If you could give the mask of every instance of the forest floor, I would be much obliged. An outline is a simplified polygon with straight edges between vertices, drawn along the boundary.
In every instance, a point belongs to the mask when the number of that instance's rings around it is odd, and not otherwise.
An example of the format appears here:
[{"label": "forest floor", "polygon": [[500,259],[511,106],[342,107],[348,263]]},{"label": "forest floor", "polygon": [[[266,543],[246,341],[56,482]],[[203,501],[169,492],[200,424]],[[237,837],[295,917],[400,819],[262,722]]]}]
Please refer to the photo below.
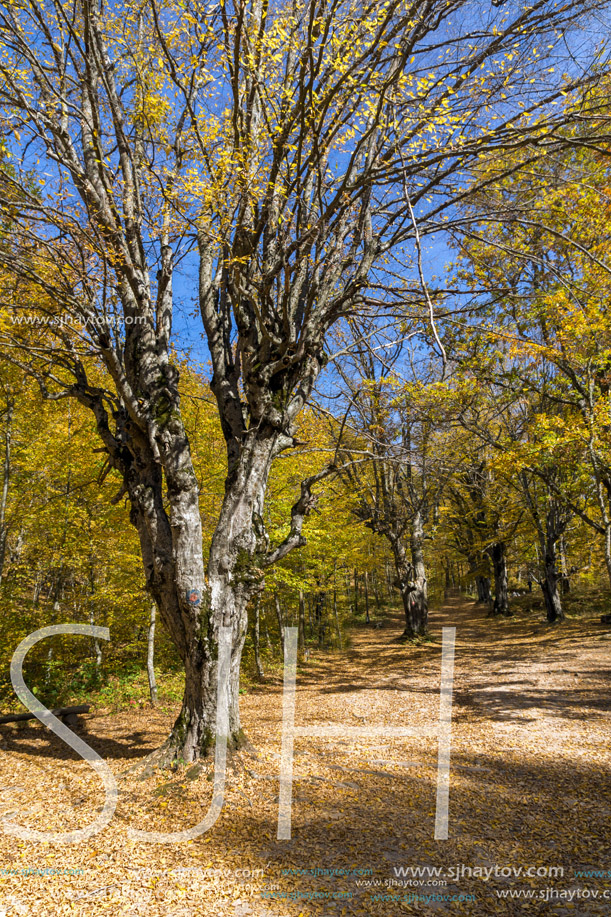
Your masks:
[{"label": "forest floor", "polygon": [[[190,842],[160,845],[128,839],[126,827],[168,832],[191,827],[204,817],[212,795],[211,768],[192,768],[169,774],[132,767],[164,739],[173,717],[158,710],[86,716],[75,731],[106,760],[119,780],[120,796],[115,816],[107,827],[88,841],[69,846],[0,836],[0,915],[148,915],[152,917],[269,917],[430,914],[434,915],[611,914],[611,864],[609,860],[610,775],[611,633],[590,613],[552,629],[524,613],[508,620],[488,619],[483,608],[456,596],[431,613],[432,641],[418,646],[398,642],[403,624],[398,614],[387,616],[382,627],[355,627],[347,651],[318,655],[297,677],[296,725],[436,726],[439,709],[441,626],[456,626],[456,644],[448,840],[434,840],[437,758],[436,737],[295,738],[292,840],[277,840],[282,704],[282,684],[266,684],[242,697],[243,723],[255,749],[234,755],[228,770],[224,807],[214,827]],[[3,726],[0,738],[0,817],[44,831],[69,831],[95,820],[104,802],[99,779],[85,762],[37,723]]]}]

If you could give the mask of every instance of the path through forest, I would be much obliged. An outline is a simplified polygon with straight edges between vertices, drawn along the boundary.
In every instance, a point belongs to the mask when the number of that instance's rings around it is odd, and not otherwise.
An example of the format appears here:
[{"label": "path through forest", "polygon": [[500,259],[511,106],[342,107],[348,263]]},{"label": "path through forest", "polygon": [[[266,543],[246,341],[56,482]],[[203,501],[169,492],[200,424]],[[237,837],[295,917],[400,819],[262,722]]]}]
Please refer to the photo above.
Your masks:
[{"label": "path through forest", "polygon": [[[211,798],[211,768],[194,767],[167,775],[132,765],[161,742],[172,720],[171,712],[145,710],[110,716],[87,716],[76,731],[121,775],[119,804],[112,823],[88,842],[71,847],[0,837],[0,914],[73,915],[121,914],[154,917],[293,917],[297,915],[506,914],[602,915],[611,912],[610,877],[582,877],[578,873],[609,868],[609,734],[611,633],[591,615],[552,629],[528,615],[497,621],[466,600],[454,596],[430,616],[433,642],[417,647],[400,643],[401,616],[389,617],[381,628],[356,628],[346,652],[323,655],[297,674],[297,725],[435,726],[439,708],[441,626],[457,626],[448,841],[434,841],[437,747],[436,738],[296,739],[292,840],[276,840],[281,732],[282,686],[278,683],[257,688],[242,699],[244,725],[256,750],[235,755],[229,767],[224,809],[212,830],[187,844],[149,845],[127,839],[126,826],[165,831],[189,827],[202,819]],[[103,802],[99,781],[88,765],[37,724],[18,724],[2,728],[0,751],[0,816],[40,829],[65,831],[93,821]]]}]

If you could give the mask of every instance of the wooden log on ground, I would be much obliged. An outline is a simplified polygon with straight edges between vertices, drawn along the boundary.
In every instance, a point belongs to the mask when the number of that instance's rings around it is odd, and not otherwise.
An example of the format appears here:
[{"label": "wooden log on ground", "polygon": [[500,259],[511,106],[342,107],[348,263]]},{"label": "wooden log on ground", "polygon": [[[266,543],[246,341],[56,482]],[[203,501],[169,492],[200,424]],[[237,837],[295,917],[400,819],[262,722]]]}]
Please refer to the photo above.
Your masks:
[{"label": "wooden log on ground", "polygon": [[[90,712],[90,705],[79,705],[68,707],[55,709],[50,712],[61,720],[65,717],[75,717],[79,714]],[[15,714],[0,716],[0,724],[4,724],[29,720],[37,718],[31,713],[24,713],[20,714]]]}]

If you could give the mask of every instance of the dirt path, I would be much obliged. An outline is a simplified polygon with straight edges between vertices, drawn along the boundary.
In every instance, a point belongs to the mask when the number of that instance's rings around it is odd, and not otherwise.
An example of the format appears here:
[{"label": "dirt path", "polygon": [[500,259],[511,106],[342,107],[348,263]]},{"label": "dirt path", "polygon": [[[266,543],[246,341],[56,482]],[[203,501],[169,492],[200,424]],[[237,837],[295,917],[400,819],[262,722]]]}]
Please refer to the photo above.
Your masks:
[{"label": "dirt path", "polygon": [[[434,840],[438,740],[434,737],[295,738],[292,840],[277,841],[282,695],[281,685],[269,685],[243,698],[243,720],[258,754],[235,756],[228,774],[224,808],[214,828],[187,844],[154,845],[128,839],[127,826],[166,832],[191,827],[206,814],[212,791],[210,772],[122,776],[118,809],[110,825],[86,843],[69,846],[1,838],[0,915],[112,914],[241,917],[293,917],[297,915],[504,914],[611,914],[609,706],[611,634],[592,619],[579,619],[552,631],[529,616],[505,621],[486,620],[482,609],[455,597],[430,617],[434,642],[418,647],[401,645],[399,616],[379,628],[356,629],[346,653],[323,656],[297,676],[296,725],[435,727],[439,709],[441,627],[456,626],[456,647],[448,840]],[[93,821],[103,801],[97,776],[39,725],[3,728],[0,749],[0,815],[42,830],[68,830]],[[88,717],[78,732],[119,774],[162,740],[172,716],[144,711],[110,717]],[[608,869],[610,878],[579,876],[580,871]]]}]

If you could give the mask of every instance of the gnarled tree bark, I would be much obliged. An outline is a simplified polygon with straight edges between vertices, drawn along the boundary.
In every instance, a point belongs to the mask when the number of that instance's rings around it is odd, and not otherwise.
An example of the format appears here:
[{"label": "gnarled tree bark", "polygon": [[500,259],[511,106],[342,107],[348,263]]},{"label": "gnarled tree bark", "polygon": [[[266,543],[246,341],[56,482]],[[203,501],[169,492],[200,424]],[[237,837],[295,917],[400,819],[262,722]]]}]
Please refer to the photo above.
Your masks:
[{"label": "gnarled tree bark", "polygon": [[492,610],[492,615],[502,615],[506,616],[510,614],[508,591],[508,581],[506,551],[506,545],[504,541],[494,542],[488,551],[492,562],[495,588],[494,593],[494,599]]}]

